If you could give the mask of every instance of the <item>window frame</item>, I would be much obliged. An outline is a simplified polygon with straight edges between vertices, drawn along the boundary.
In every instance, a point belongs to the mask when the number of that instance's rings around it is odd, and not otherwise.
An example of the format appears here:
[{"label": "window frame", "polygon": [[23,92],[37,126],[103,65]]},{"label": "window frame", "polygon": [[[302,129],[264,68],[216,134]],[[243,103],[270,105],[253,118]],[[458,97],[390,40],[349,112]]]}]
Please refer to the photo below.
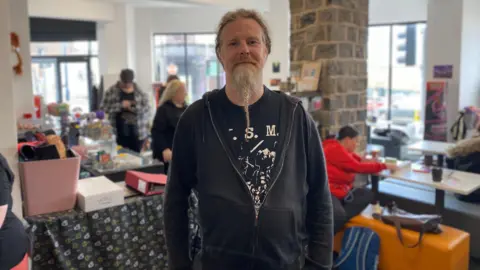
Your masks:
[{"label": "window frame", "polygon": [[[388,96],[387,101],[388,99],[387,117],[386,121],[392,121],[392,89],[393,67],[394,67],[392,59],[394,47],[393,49],[393,28],[396,26],[408,25],[419,24],[425,24],[425,27],[427,27],[427,21],[420,20],[422,21],[410,21],[404,22],[388,23],[384,23],[368,24],[368,31],[372,27],[385,27],[385,26],[389,27],[389,39],[388,44],[389,48],[388,69],[388,76],[387,81],[388,85],[387,86]],[[425,67],[425,56],[423,60],[422,66]],[[370,41],[367,39],[367,46]],[[425,87],[424,87],[422,93],[423,96]],[[367,66],[368,64],[368,56],[367,58]],[[367,100],[369,97],[367,92],[367,94]],[[424,47],[425,45],[425,38],[424,40]],[[422,117],[423,113],[419,116]]]},{"label": "window frame", "polygon": [[[77,62],[87,62],[88,90],[88,100],[91,111],[93,107],[93,87],[95,84],[92,77],[92,71],[91,62],[93,57],[99,59],[98,49],[96,53],[93,53],[92,46],[93,43],[96,42],[98,47],[98,40],[77,40],[80,41],[88,42],[88,54],[77,54],[71,55],[67,54],[63,54],[40,55],[31,53],[31,64],[36,61],[40,62],[46,59],[54,59],[56,67],[56,91],[57,103],[63,102],[63,97],[61,84],[60,69],[60,63]],[[74,41],[54,41],[38,42],[34,41],[30,43],[68,43]],[[101,80],[97,83],[101,84]]]},{"label": "window frame", "polygon": [[[183,42],[184,52],[184,63],[188,63],[188,45],[187,41],[189,36],[204,35],[213,35],[217,36],[215,32],[154,32],[152,35],[152,49],[153,59],[152,59],[154,67],[152,71],[153,79],[154,77],[157,82],[157,78],[161,78],[161,76],[158,76],[156,66],[157,60],[156,53],[156,49],[162,47],[155,44],[155,36],[183,36],[184,44]],[[222,70],[220,61],[217,57],[217,74],[220,74]],[[188,68],[188,64],[185,67],[185,74],[186,78],[188,78],[190,74]],[[219,88],[221,80],[220,76],[217,76],[216,83]],[[189,83],[190,83],[187,79],[185,83],[188,90]]]}]

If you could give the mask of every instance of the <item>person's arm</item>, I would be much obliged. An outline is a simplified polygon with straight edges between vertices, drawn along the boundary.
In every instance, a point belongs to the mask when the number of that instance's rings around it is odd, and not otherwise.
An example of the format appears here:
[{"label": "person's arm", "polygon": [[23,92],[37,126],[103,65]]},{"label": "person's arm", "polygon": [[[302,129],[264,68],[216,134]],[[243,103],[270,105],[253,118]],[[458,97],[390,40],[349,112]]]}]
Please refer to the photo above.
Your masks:
[{"label": "person's arm", "polygon": [[355,153],[353,153],[351,154],[353,158],[359,162],[362,162],[363,159],[364,161],[364,159]]},{"label": "person's arm", "polygon": [[11,194],[11,189],[9,179],[7,172],[3,169],[0,169],[0,229],[2,228],[8,209],[8,205]]},{"label": "person's arm", "polygon": [[166,109],[162,106],[157,109],[153,123],[151,131],[152,139],[154,143],[154,149],[155,154],[161,156],[163,151],[172,146],[169,146],[165,135],[165,131],[167,130],[168,123]]},{"label": "person's arm", "polygon": [[[147,96],[144,92],[141,92],[141,98],[139,106],[137,106],[137,110],[139,110],[139,114],[140,113],[146,116],[144,117],[149,117],[151,112],[151,106],[149,100]],[[138,89],[138,91],[143,91],[139,89]]]},{"label": "person's arm", "polygon": [[196,160],[194,140],[194,124],[191,120],[191,114],[187,110],[180,119],[178,123],[173,145],[173,158],[169,169],[169,173],[165,195],[164,214],[164,218],[165,232],[167,247],[169,270],[192,270],[192,260],[189,255],[189,232],[187,211],[189,206],[188,199],[192,189],[195,185],[197,180],[195,175],[196,169]]},{"label": "person's arm", "polygon": [[347,153],[346,151],[342,154],[335,155],[334,160],[335,165],[343,170],[353,173],[370,174],[379,172],[387,168],[385,164],[377,162],[362,162],[360,157],[353,153],[351,154]]},{"label": "person's arm", "polygon": [[308,144],[307,149],[308,160],[307,169],[307,178],[309,189],[307,197],[307,209],[306,226],[309,237],[308,248],[308,257],[312,262],[314,269],[323,270],[330,270],[332,266],[333,234],[333,214],[330,190],[329,190],[325,159],[318,132],[313,121],[310,116],[306,115],[307,119]]},{"label": "person's arm", "polygon": [[121,104],[119,99],[115,96],[116,92],[114,88],[115,87],[110,87],[106,92],[101,104],[100,108],[107,114],[109,115],[113,115],[117,113],[121,112],[122,108],[122,104]]}]

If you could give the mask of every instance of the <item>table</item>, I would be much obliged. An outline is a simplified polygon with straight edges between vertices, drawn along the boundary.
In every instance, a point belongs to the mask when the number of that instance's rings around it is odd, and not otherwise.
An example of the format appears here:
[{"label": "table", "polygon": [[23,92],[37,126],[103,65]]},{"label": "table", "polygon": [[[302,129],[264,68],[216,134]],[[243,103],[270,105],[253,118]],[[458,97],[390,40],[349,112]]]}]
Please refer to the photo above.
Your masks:
[{"label": "table", "polygon": [[449,148],[455,145],[456,144],[450,143],[433,141],[423,140],[408,146],[408,150],[419,151],[424,153],[427,155],[437,155],[437,159],[438,163],[441,167],[443,166],[444,158],[444,156]]},{"label": "table", "polygon": [[[104,176],[114,182],[120,182],[125,181],[125,175],[127,170],[133,170],[143,172],[145,173],[162,174],[164,173],[164,167],[163,163],[157,160],[150,157],[148,158],[142,158],[142,165],[140,166],[122,167],[109,170],[98,170],[94,168],[93,163],[89,160],[85,162],[82,162],[82,169],[88,172],[92,176]],[[140,154],[127,149],[121,149],[118,153],[124,153],[136,156],[141,158]]]},{"label": "table", "polygon": [[[76,210],[25,218],[28,224],[27,232],[32,242],[32,270],[79,269],[90,269],[101,270],[114,269],[127,270],[134,269],[157,270],[168,270],[167,260],[166,245],[164,238],[163,213],[163,194],[146,197],[136,197],[127,200],[125,205],[105,209],[87,213]],[[198,227],[191,207],[189,211],[191,240],[195,240],[198,235]]]},{"label": "table", "polygon": [[410,165],[408,165],[400,168],[399,170],[392,172],[385,170],[376,175],[372,175],[372,190],[377,197],[378,191],[378,186],[380,178],[386,178],[386,177],[408,182],[419,184],[435,188],[436,191],[435,196],[435,205],[438,213],[443,213],[445,206],[444,207],[445,197],[445,192],[447,191],[464,195],[468,195],[474,191],[480,188],[480,175],[466,172],[447,169],[443,169],[443,178],[441,182],[433,182],[431,173],[426,173],[413,171]]}]

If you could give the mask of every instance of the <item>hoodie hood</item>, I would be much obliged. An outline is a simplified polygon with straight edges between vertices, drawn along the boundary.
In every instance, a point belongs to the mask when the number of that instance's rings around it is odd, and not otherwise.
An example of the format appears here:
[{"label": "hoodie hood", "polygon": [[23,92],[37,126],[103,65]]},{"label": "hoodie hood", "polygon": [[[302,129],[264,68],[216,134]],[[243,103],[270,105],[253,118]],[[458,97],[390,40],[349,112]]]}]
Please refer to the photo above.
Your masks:
[{"label": "hoodie hood", "polygon": [[335,149],[340,149],[344,147],[339,143],[339,141],[335,139],[327,139],[322,142],[322,143],[324,150],[325,151]]}]

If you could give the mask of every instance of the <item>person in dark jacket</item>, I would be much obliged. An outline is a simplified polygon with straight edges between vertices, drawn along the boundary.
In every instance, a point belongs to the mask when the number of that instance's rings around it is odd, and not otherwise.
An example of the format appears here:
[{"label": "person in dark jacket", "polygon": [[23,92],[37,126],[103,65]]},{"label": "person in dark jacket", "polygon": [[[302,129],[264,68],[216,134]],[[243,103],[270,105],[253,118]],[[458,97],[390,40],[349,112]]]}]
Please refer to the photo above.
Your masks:
[{"label": "person in dark jacket", "polygon": [[182,114],[186,108],[185,100],[187,92],[185,86],[185,84],[178,80],[173,80],[167,84],[167,87],[163,93],[159,102],[159,106],[156,113],[151,131],[152,135],[152,143],[153,157],[163,162],[165,167],[165,173],[168,173],[168,165],[171,160],[173,139],[177,124]]},{"label": "person in dark jacket", "polygon": [[348,221],[353,217],[359,214],[372,202],[374,197],[372,192],[368,189],[364,188],[352,188],[356,173],[371,174],[381,172],[382,170],[389,169],[393,170],[397,168],[395,165],[382,163],[374,161],[365,161],[358,155],[354,152],[357,148],[359,136],[359,132],[354,128],[350,126],[345,126],[340,129],[336,139],[328,139],[323,141],[323,145],[327,166],[328,178],[332,199],[334,211],[334,233],[339,232]]},{"label": "person in dark jacket", "polygon": [[11,193],[14,179],[14,175],[9,166],[4,156],[0,154],[0,270],[8,270],[20,263],[26,254],[29,241],[22,222],[18,219],[12,211],[12,198]]},{"label": "person in dark jacket", "polygon": [[[189,106],[182,116],[178,124],[173,146],[173,156],[166,188],[164,222],[170,269],[246,270],[294,270],[307,269],[330,270],[332,266],[333,230],[331,196],[329,191],[323,152],[318,132],[313,120],[305,110],[298,99],[282,93],[271,91],[263,85],[262,71],[271,47],[270,35],[264,21],[256,11],[241,9],[224,14],[218,28],[216,46],[217,55],[226,73],[226,87],[209,92],[200,100]],[[189,220],[187,214],[189,195],[193,189],[198,198],[198,211],[202,243],[200,252],[192,259],[189,254]]]}]

